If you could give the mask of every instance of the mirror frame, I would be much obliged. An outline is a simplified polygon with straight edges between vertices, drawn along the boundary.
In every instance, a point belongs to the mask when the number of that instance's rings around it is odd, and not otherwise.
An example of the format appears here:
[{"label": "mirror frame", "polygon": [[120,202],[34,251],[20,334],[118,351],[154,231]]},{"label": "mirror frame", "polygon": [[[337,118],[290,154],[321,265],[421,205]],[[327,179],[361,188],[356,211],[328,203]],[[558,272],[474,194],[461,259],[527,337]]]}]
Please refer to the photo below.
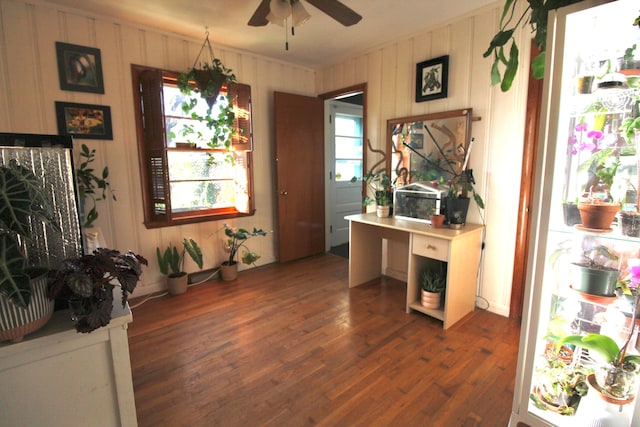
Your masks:
[{"label": "mirror frame", "polygon": [[[387,120],[387,168],[396,188],[415,182],[434,181],[442,178],[446,181],[462,171],[464,166],[465,156],[470,146],[470,141],[472,117],[472,108],[454,110],[392,119]],[[412,166],[420,163],[421,169],[412,170]],[[403,141],[398,140],[397,135],[403,135]],[[412,135],[415,139],[417,135],[421,136],[415,141],[411,141]],[[398,147],[401,143],[405,147]]]}]

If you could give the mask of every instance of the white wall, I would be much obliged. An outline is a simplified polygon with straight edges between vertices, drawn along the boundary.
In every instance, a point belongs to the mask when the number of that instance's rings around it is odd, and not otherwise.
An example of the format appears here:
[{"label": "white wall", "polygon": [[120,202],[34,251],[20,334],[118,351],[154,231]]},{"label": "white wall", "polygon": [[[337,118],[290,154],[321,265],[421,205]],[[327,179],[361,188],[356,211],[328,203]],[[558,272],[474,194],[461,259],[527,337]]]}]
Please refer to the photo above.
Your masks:
[{"label": "white wall", "polygon": [[[471,161],[480,191],[486,203],[486,244],[478,293],[489,302],[491,311],[506,315],[509,307],[524,128],[526,73],[520,72],[511,91],[505,94],[489,85],[490,60],[481,57],[497,28],[502,5],[501,0],[493,6],[367,51],[320,70],[313,70],[218,46],[212,41],[216,56],[233,69],[239,80],[252,86],[254,122],[254,174],[257,214],[253,217],[238,220],[235,224],[272,230],[275,224],[274,176],[272,144],[272,92],[277,91],[312,95],[367,82],[368,137],[376,148],[385,148],[386,119],[470,107],[479,121],[474,121],[472,134],[476,140]],[[98,150],[98,167],[109,165],[112,184],[119,201],[100,203],[98,225],[103,231],[108,245],[121,250],[131,249],[147,257],[150,263],[137,290],[138,295],[161,289],[165,284],[155,262],[155,248],[190,236],[198,241],[205,252],[205,268],[216,266],[223,260],[218,222],[150,230],[144,228],[135,133],[130,67],[132,63],[182,71],[192,66],[203,40],[195,40],[106,18],[86,15],[74,10],[36,1],[0,0],[0,132],[57,133],[54,101],[78,102],[111,106],[113,141],[79,140]],[[55,40],[101,49],[105,86],[104,95],[59,90],[55,50]],[[446,54],[450,55],[449,96],[445,99],[420,103],[414,103],[415,63]],[[250,247],[262,254],[261,265],[275,261],[274,234],[250,240]],[[522,69],[528,68],[529,34],[519,36]],[[470,211],[470,222],[480,222],[478,212]],[[380,159],[374,154],[367,159],[371,165]],[[187,271],[195,271],[196,267],[188,259]]]},{"label": "white wall", "polygon": [[[471,107],[478,121],[473,121],[472,132],[475,142],[470,162],[478,183],[477,187],[485,202],[486,242],[477,294],[489,303],[489,310],[507,316],[509,309],[521,168],[526,100],[529,45],[529,35],[519,32],[520,64],[521,69],[510,91],[506,94],[489,84],[491,61],[482,56],[497,29],[503,2],[494,5],[407,37],[365,51],[360,54],[322,69],[317,75],[317,92],[323,93],[365,82],[368,86],[368,136],[374,148],[386,150],[386,121],[389,119]],[[415,67],[417,63],[446,54],[450,55],[448,98],[420,103],[415,103]],[[406,259],[389,259],[388,273],[393,276],[406,276]],[[483,220],[472,202],[469,221],[479,223]],[[381,159],[378,154],[368,153],[369,167]],[[389,250],[390,255],[406,253],[406,249],[395,250],[392,246]]]}]

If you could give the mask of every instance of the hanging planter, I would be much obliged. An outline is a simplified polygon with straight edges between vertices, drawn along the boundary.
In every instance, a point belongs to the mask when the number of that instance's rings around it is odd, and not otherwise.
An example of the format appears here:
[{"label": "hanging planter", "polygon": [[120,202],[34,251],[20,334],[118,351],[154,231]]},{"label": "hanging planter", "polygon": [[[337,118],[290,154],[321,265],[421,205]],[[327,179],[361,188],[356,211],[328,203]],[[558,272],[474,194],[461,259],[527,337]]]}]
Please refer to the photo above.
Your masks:
[{"label": "hanging planter", "polygon": [[[226,84],[236,82],[236,78],[231,69],[227,68],[219,59],[215,57],[208,36],[207,31],[205,39],[198,55],[192,67],[189,71],[181,73],[178,77],[177,84],[182,93],[189,95],[193,92],[198,94],[206,100],[210,109],[216,104],[221,88]],[[200,58],[206,46],[210,55],[209,62],[201,62]]]}]

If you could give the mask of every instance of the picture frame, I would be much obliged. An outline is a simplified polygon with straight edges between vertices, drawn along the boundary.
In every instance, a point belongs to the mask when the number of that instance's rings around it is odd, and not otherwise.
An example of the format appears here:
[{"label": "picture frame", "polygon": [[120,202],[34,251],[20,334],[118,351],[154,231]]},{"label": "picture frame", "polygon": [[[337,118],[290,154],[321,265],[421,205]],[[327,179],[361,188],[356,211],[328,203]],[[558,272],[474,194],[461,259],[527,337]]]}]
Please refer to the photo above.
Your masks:
[{"label": "picture frame", "polygon": [[55,105],[58,129],[59,135],[69,135],[75,138],[92,139],[103,139],[108,140],[113,138],[112,131],[111,115],[109,106],[62,102],[56,101]]},{"label": "picture frame", "polygon": [[58,70],[60,86],[62,90],[74,91],[104,94],[104,87],[100,49],[60,42],[56,42],[56,49]]},{"label": "picture frame", "polygon": [[416,95],[416,102],[421,102],[444,98],[446,98],[448,93],[448,82],[449,60],[449,55],[443,56],[417,63],[416,68],[416,85],[415,89]]}]

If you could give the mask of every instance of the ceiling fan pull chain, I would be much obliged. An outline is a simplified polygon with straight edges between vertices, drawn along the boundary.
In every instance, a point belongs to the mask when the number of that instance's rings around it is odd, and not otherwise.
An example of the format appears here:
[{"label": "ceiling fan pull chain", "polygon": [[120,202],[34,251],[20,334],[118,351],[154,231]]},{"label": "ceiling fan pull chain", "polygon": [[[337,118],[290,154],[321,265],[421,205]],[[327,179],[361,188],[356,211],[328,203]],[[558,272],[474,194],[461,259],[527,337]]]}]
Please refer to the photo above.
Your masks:
[{"label": "ceiling fan pull chain", "polygon": [[284,27],[285,35],[285,50],[288,51],[289,49],[288,35],[287,22],[287,18],[285,18],[285,23]]}]

